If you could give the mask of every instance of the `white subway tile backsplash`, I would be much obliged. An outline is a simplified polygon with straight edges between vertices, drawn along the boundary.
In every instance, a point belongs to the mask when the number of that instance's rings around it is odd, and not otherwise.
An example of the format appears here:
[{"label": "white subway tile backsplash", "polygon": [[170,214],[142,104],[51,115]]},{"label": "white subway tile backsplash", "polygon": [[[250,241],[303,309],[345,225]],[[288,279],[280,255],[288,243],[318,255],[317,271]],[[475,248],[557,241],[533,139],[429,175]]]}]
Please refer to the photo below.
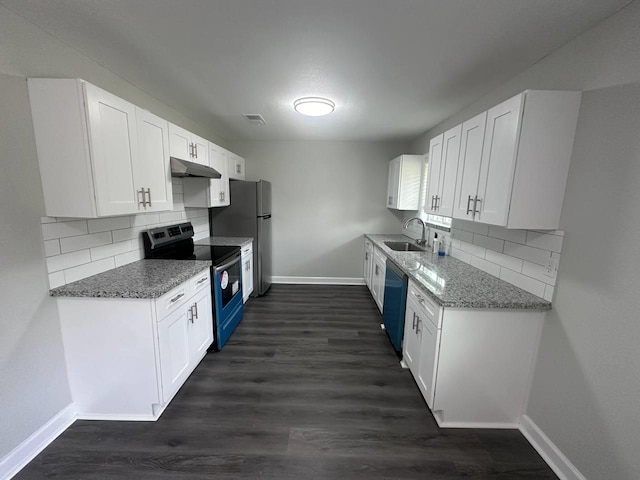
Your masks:
[{"label": "white subway tile backsplash", "polygon": [[159,222],[162,223],[168,222],[172,223],[179,222],[182,218],[181,212],[170,212],[166,213],[161,213],[159,216]]},{"label": "white subway tile backsplash", "polygon": [[136,215],[131,218],[131,227],[139,227],[143,226],[154,225],[160,223],[159,214],[155,213],[151,213],[147,214],[140,214]]},{"label": "white subway tile backsplash", "polygon": [[204,239],[210,237],[209,230],[207,229],[199,232],[194,232],[194,238],[193,236],[194,241],[196,241]]},{"label": "white subway tile backsplash", "polygon": [[554,286],[555,284],[556,277],[555,270],[553,276],[546,276],[546,266],[543,266],[526,261],[525,261],[523,265],[522,273],[527,276],[534,278],[546,284]]},{"label": "white subway tile backsplash", "polygon": [[563,237],[556,235],[549,234],[530,231],[527,234],[527,238],[526,243],[527,245],[542,249],[549,250],[553,252],[560,253],[562,249]]},{"label": "white subway tile backsplash", "polygon": [[42,224],[47,223],[53,223],[57,222],[57,219],[54,217],[50,217],[44,216],[46,217],[41,217],[41,222]]},{"label": "white subway tile backsplash", "polygon": [[60,270],[62,271],[55,272],[48,275],[49,279],[49,284],[51,289],[56,288],[65,284],[65,280],[64,271]]},{"label": "white subway tile backsplash", "polygon": [[554,287],[550,286],[551,285],[546,285],[545,288],[545,290],[543,298],[546,300],[551,302],[553,297],[554,291]]},{"label": "white subway tile backsplash", "polygon": [[477,246],[463,241],[460,248],[465,252],[480,258],[484,258],[485,257],[486,249],[482,247]]},{"label": "white subway tile backsplash", "polygon": [[489,237],[497,238],[510,241],[514,243],[525,244],[526,242],[526,230],[521,230],[507,229],[503,227],[497,226],[489,226]]},{"label": "white subway tile backsplash", "polygon": [[477,257],[472,256],[470,260],[471,265],[492,275],[498,277],[500,276],[500,266]]},{"label": "white subway tile backsplash", "polygon": [[59,255],[61,252],[60,246],[60,242],[57,238],[52,240],[48,240],[44,241],[45,254],[46,258],[54,255]]},{"label": "white subway tile backsplash", "polygon": [[51,273],[61,270],[70,268],[87,263],[91,262],[90,252],[88,249],[50,257],[46,258],[48,272]]},{"label": "white subway tile backsplash", "polygon": [[41,225],[43,234],[43,239],[48,240],[57,238],[61,238],[80,235],[88,233],[87,220],[81,220],[79,221],[73,221],[50,223],[44,223]]},{"label": "white subway tile backsplash", "polygon": [[521,288],[540,297],[543,297],[546,285],[542,282],[522,274],[510,270],[506,268],[502,268],[500,272],[500,278],[505,281]]},{"label": "white subway tile backsplash", "polygon": [[98,233],[78,236],[64,238],[60,239],[61,249],[62,254],[74,251],[81,250],[108,244],[112,242],[112,235],[110,231]]},{"label": "white subway tile backsplash", "polygon": [[455,248],[451,248],[450,255],[459,260],[466,263],[470,264],[471,260],[471,255],[459,249],[454,247]]},{"label": "white subway tile backsplash", "polygon": [[186,208],[186,217],[191,220],[193,221],[193,219],[201,217],[206,217],[208,220],[208,210],[206,209],[194,208]]},{"label": "white subway tile backsplash", "polygon": [[468,243],[472,243],[473,241],[473,234],[459,229],[453,228],[451,232],[454,238]]},{"label": "white subway tile backsplash", "polygon": [[127,228],[131,227],[130,221],[130,217],[126,216],[122,217],[113,217],[97,219],[92,219],[88,220],[88,229],[89,233],[95,233]]},{"label": "white subway tile backsplash", "polygon": [[104,259],[76,267],[67,269],[64,270],[65,279],[66,283],[71,283],[115,268],[114,258],[110,257]]},{"label": "white subway tile backsplash", "polygon": [[486,260],[504,267],[517,272],[521,272],[523,263],[523,260],[500,253],[495,251],[487,250],[485,256]]},{"label": "white subway tile backsplash", "polygon": [[139,250],[133,250],[133,251],[114,256],[115,262],[115,266],[118,267],[140,260],[144,258],[143,252]]},{"label": "white subway tile backsplash", "polygon": [[[127,240],[125,241],[119,242],[97,247],[92,248],[90,249],[91,257],[92,261],[96,261],[105,258],[110,257],[131,251],[134,247],[131,240]],[[137,244],[135,246],[137,249]]]},{"label": "white subway tile backsplash", "polygon": [[546,264],[552,252],[536,248],[529,246],[517,244],[507,241],[504,247],[504,253],[508,255],[542,265]]},{"label": "white subway tile backsplash", "polygon": [[469,232],[483,235],[487,236],[489,229],[489,225],[465,220],[453,219],[452,227]]},{"label": "white subway tile backsplash", "polygon": [[502,252],[504,247],[504,240],[494,238],[477,234],[473,234],[473,244],[477,245],[484,248],[498,252]]},{"label": "white subway tile backsplash", "polygon": [[113,242],[119,242],[121,241],[137,239],[143,231],[147,230],[154,226],[142,226],[138,227],[126,229],[116,230],[112,231]]}]

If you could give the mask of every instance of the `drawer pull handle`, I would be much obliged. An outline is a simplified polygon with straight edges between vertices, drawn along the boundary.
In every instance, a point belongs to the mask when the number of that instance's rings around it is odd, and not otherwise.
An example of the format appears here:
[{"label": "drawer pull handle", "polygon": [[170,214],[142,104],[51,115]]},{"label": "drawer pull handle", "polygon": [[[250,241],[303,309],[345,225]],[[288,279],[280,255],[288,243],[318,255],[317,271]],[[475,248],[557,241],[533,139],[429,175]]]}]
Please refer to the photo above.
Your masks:
[{"label": "drawer pull handle", "polygon": [[179,300],[186,295],[183,293],[181,293],[177,295],[170,300],[170,303],[174,303]]},{"label": "drawer pull handle", "polygon": [[197,285],[199,285],[207,281],[209,279],[206,277],[205,277],[201,278],[201,279],[197,281]]}]

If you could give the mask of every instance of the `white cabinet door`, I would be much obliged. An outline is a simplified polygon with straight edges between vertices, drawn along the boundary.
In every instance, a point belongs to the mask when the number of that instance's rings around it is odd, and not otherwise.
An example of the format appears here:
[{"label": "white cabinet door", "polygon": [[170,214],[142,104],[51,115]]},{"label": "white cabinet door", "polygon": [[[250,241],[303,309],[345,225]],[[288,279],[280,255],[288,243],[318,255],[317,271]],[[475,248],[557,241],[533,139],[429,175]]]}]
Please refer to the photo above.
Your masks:
[{"label": "white cabinet door", "polygon": [[85,101],[88,117],[91,154],[98,216],[109,216],[136,213],[138,209],[138,197],[135,184],[133,166],[138,160],[139,153],[136,129],[136,118],[134,105],[93,85],[84,83]]},{"label": "white cabinet door", "polygon": [[206,207],[218,207],[230,205],[229,196],[228,156],[226,150],[210,142],[209,145],[209,156],[210,166],[221,174],[221,179],[210,179],[210,204]]},{"label": "white cabinet door", "polygon": [[185,160],[192,160],[192,150],[191,133],[185,129],[173,124],[169,124],[169,134],[170,156]]},{"label": "white cabinet door", "polygon": [[456,182],[461,139],[462,125],[458,125],[444,133],[443,144],[442,160],[440,164],[440,177],[437,196],[435,204],[436,208],[436,213],[441,216],[452,217],[453,213],[453,207]]},{"label": "white cabinet door", "polygon": [[228,175],[230,179],[245,180],[245,160],[241,157],[231,152],[228,152]]},{"label": "white cabinet door", "polygon": [[192,161],[206,166],[210,166],[209,157],[209,142],[205,139],[194,134],[191,134],[191,140],[193,147],[193,152]]},{"label": "white cabinet door", "polygon": [[433,409],[438,356],[441,330],[437,329],[430,319],[420,315],[417,320],[417,329],[419,333],[421,345],[419,359],[418,375],[416,380],[421,391],[429,407]]},{"label": "white cabinet door", "polygon": [[487,112],[487,117],[483,151],[479,179],[475,220],[480,222],[506,226],[514,174],[521,114],[525,94],[520,94],[494,107]]},{"label": "white cabinet door", "polygon": [[168,402],[184,382],[190,373],[191,356],[190,352],[188,322],[191,315],[191,305],[182,306],[158,323],[159,352],[161,372],[163,401]]},{"label": "white cabinet door", "polygon": [[418,379],[421,343],[421,330],[417,327],[418,319],[418,309],[413,301],[408,299],[406,306],[404,332],[403,347],[403,360],[416,380]]},{"label": "white cabinet door", "polygon": [[250,295],[254,291],[253,278],[253,248],[252,244],[243,248],[241,254],[242,272],[243,294],[243,303],[246,303]]},{"label": "white cabinet door", "polygon": [[487,112],[483,112],[462,124],[461,142],[457,173],[457,177],[453,209],[453,218],[473,220],[473,202],[477,193],[480,170],[485,133]]},{"label": "white cabinet door", "polygon": [[429,150],[429,162],[428,171],[427,192],[424,203],[424,210],[428,213],[433,214],[437,214],[436,201],[439,193],[440,177],[442,158],[444,133],[431,139]]},{"label": "white cabinet door", "polygon": [[137,130],[139,143],[139,156],[138,161],[134,163],[134,177],[138,194],[145,203],[145,211],[164,211],[173,209],[173,202],[171,176],[169,160],[169,147],[168,122],[145,110],[136,107]]},{"label": "white cabinet door", "polygon": [[372,283],[373,261],[373,246],[371,241],[365,239],[364,267],[363,272],[364,280],[370,291],[372,290]]},{"label": "white cabinet door", "polygon": [[193,311],[188,326],[188,331],[191,369],[195,367],[205,354],[210,345],[213,343],[213,316],[210,291],[208,287],[198,295],[189,303],[194,306]]}]

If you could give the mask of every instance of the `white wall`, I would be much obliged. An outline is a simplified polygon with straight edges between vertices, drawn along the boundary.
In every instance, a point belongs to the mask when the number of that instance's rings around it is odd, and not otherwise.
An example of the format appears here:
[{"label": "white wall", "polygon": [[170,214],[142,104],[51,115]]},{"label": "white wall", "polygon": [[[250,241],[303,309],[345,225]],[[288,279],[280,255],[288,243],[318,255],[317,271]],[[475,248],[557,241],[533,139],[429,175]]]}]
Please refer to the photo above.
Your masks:
[{"label": "white wall", "polygon": [[0,219],[0,303],[2,309],[0,323],[0,459],[57,413],[71,402],[67,379],[57,310],[54,300],[48,296],[48,285],[40,225],[40,220],[44,207],[28,100],[26,80],[0,74],[0,103],[2,110],[0,117]]},{"label": "white wall", "polygon": [[186,116],[164,105],[126,81],[0,6],[0,156],[0,276],[0,302],[2,309],[0,322],[0,460],[71,402],[67,381],[57,310],[48,293],[47,269],[41,229],[41,218],[45,214],[25,77],[80,77],[211,140],[224,145],[224,141],[206,128],[196,124]]},{"label": "white wall", "polygon": [[546,317],[532,391],[527,412],[532,419],[588,479],[640,479],[640,440],[638,418],[640,403],[640,324],[638,317],[640,195],[640,86],[609,88],[618,85],[640,82],[640,0],[635,2],[547,57],[530,69],[416,140],[411,149],[416,153],[425,153],[429,138],[526,88],[595,90],[584,94],[560,227],[566,232],[557,280],[553,310]]},{"label": "white wall", "polygon": [[247,162],[247,180],[268,180],[272,182],[273,222],[273,274],[277,276],[362,278],[363,234],[393,232],[399,230],[401,217],[385,207],[389,160],[404,152],[406,145],[395,143],[310,141],[304,142],[275,142],[253,141],[249,142],[236,142],[231,145],[232,150],[245,157]]}]

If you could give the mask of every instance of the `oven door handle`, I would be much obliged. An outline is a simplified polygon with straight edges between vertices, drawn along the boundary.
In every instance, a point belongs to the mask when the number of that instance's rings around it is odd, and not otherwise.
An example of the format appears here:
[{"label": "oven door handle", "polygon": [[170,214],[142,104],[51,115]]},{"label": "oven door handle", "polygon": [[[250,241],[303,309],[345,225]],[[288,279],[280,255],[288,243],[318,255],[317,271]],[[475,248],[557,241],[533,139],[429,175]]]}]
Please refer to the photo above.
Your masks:
[{"label": "oven door handle", "polygon": [[223,265],[215,267],[215,271],[216,273],[224,270],[236,263],[241,259],[241,255],[237,255],[231,260],[227,263]]}]

